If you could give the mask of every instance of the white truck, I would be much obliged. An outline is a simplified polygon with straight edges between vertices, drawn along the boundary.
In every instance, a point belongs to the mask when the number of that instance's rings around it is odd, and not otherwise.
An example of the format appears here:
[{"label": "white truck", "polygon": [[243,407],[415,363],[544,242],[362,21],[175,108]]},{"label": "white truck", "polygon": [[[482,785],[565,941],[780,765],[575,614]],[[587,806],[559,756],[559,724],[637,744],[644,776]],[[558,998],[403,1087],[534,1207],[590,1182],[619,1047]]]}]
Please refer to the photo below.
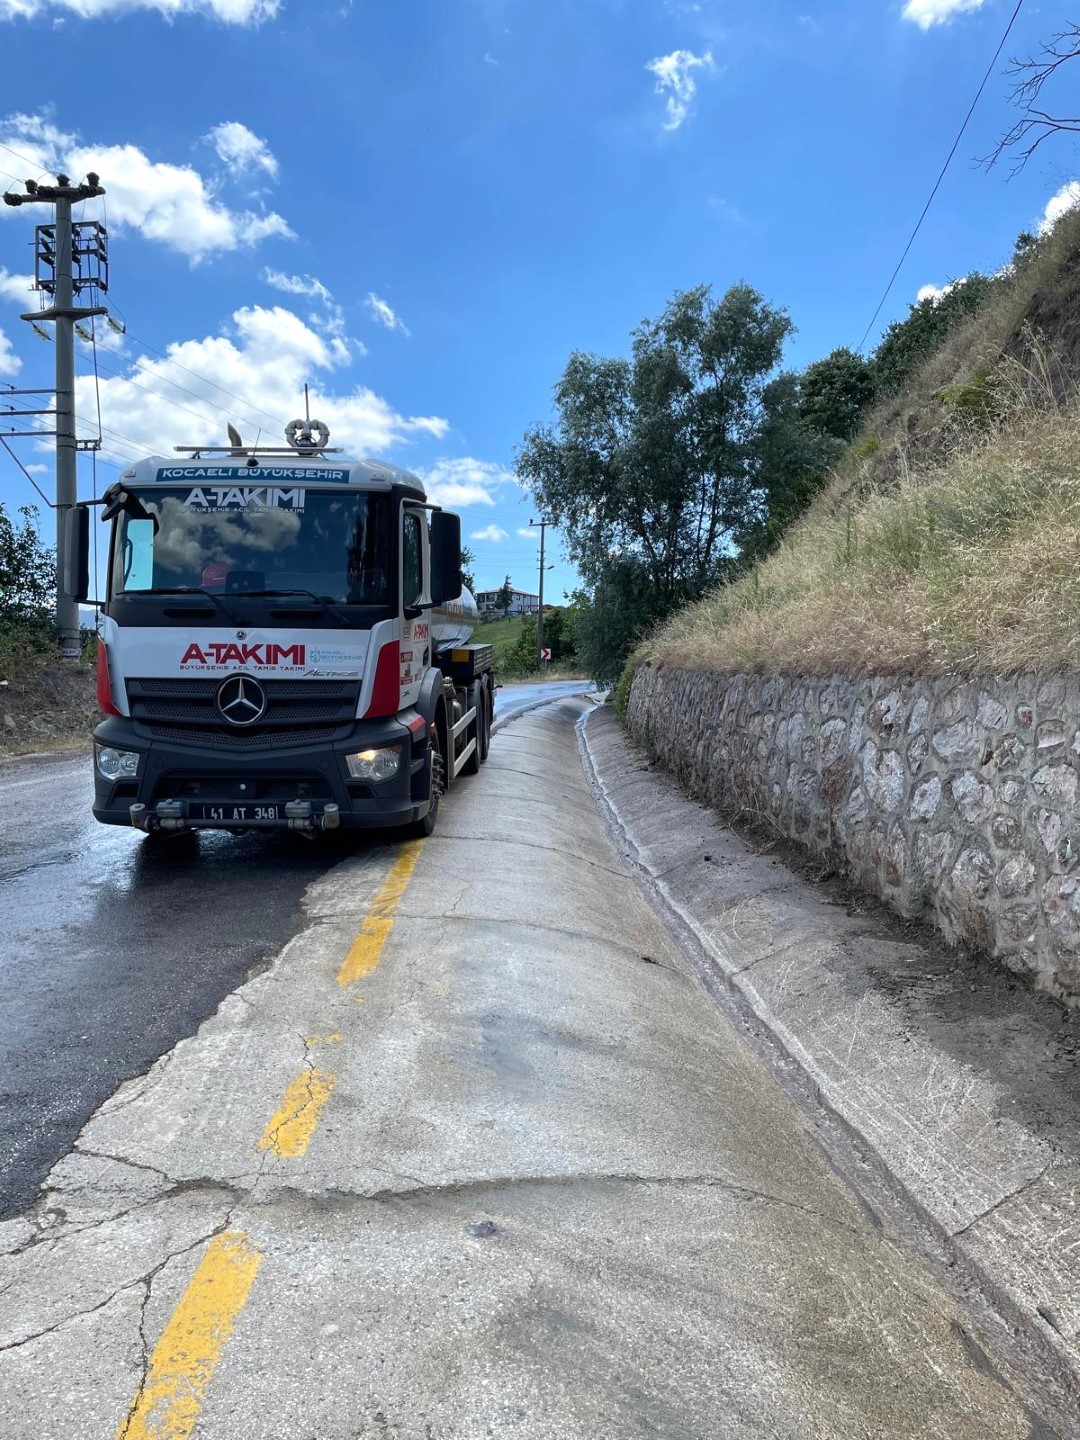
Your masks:
[{"label": "white truck", "polygon": [[[428,502],[419,478],[382,462],[336,460],[324,427],[313,421],[288,427],[289,448],[177,447],[184,459],[149,458],[126,470],[104,495],[102,520],[110,524],[108,583],[99,618],[98,699],[104,718],[94,731],[95,817],[103,823],[130,825],[153,836],[200,829],[290,829],[311,835],[344,827],[405,826],[418,835],[432,833],[442,793],[461,775],[476,772],[488,754],[494,691],[491,647],[469,643],[476,606],[461,580],[460,518]],[[67,589],[87,599],[90,509],[77,505],[66,528]]]}]

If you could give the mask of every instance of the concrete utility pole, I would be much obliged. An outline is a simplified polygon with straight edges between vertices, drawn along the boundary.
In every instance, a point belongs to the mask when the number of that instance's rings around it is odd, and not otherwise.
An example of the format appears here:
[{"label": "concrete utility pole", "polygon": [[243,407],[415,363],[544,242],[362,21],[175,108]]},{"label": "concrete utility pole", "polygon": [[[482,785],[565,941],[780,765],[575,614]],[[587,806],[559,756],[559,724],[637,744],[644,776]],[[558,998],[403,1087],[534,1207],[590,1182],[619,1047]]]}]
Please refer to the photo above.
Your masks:
[{"label": "concrete utility pole", "polygon": [[[81,653],[78,602],[65,590],[64,550],[68,518],[77,498],[77,452],[74,404],[74,327],[76,320],[108,314],[105,306],[78,307],[74,303],[76,294],[87,288],[108,289],[105,227],[94,223],[72,227],[72,204],[105,194],[96,174],[89,173],[85,184],[72,185],[68,176],[59,174],[55,186],[38,185],[34,180],[25,181],[25,193],[6,192],[3,197],[7,205],[42,203],[54,206],[54,224],[36,227],[36,288],[52,296],[51,306],[19,317],[29,322],[55,321],[56,362],[55,380],[57,619],[63,658],[78,659]],[[78,260],[78,275],[72,262]]]},{"label": "concrete utility pole", "polygon": [[539,602],[537,636],[537,653],[536,657],[538,668],[543,665],[544,589],[545,559],[545,547],[546,527],[552,522],[529,520],[530,527],[538,526],[541,530],[539,560]]}]

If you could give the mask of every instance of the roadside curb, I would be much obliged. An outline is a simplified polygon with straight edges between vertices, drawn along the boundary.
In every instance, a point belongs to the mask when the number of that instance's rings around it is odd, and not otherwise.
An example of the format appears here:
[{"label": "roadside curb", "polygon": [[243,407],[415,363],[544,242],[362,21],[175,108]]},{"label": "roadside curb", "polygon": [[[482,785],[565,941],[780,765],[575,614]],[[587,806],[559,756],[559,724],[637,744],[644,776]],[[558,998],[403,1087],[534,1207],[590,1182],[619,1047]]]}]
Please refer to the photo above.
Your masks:
[{"label": "roadside curb", "polygon": [[[874,986],[875,966],[911,964],[921,952],[918,938],[899,945],[877,918],[852,918],[776,859],[750,851],[710,809],[688,798],[675,782],[634,749],[609,706],[584,713],[578,727],[581,756],[590,787],[626,860],[652,904],[677,935],[703,984],[768,1057],[786,1087],[863,1190],[899,1231],[925,1251],[944,1282],[970,1306],[1002,1358],[1035,1383],[1041,1405],[1061,1436],[1080,1436],[1080,1137],[1070,1147],[1016,1118],[999,1075],[948,1052],[931,1025],[920,1031],[910,1012]],[[1032,1436],[1050,1434],[1033,1422]]]}]

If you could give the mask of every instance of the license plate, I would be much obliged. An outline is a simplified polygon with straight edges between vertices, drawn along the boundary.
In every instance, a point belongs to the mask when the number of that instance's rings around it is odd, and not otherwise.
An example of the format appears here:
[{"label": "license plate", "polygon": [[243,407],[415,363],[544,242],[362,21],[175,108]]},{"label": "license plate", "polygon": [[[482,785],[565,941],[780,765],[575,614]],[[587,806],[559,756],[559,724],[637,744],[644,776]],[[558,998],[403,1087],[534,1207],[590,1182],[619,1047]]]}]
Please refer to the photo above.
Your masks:
[{"label": "license plate", "polygon": [[220,802],[201,804],[189,804],[187,812],[190,820],[215,821],[230,824],[279,821],[285,818],[283,805],[275,804],[247,802]]}]

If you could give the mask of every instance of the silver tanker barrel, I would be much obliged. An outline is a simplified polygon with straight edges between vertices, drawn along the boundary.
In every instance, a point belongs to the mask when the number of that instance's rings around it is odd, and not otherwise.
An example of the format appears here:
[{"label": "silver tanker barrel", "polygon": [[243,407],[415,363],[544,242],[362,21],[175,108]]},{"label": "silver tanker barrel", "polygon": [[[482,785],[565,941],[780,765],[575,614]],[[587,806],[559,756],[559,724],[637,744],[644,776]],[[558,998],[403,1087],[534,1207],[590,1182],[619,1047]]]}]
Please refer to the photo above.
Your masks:
[{"label": "silver tanker barrel", "polygon": [[437,651],[467,644],[478,620],[478,610],[474,596],[465,586],[457,600],[446,602],[431,611],[431,634],[433,650]]}]

